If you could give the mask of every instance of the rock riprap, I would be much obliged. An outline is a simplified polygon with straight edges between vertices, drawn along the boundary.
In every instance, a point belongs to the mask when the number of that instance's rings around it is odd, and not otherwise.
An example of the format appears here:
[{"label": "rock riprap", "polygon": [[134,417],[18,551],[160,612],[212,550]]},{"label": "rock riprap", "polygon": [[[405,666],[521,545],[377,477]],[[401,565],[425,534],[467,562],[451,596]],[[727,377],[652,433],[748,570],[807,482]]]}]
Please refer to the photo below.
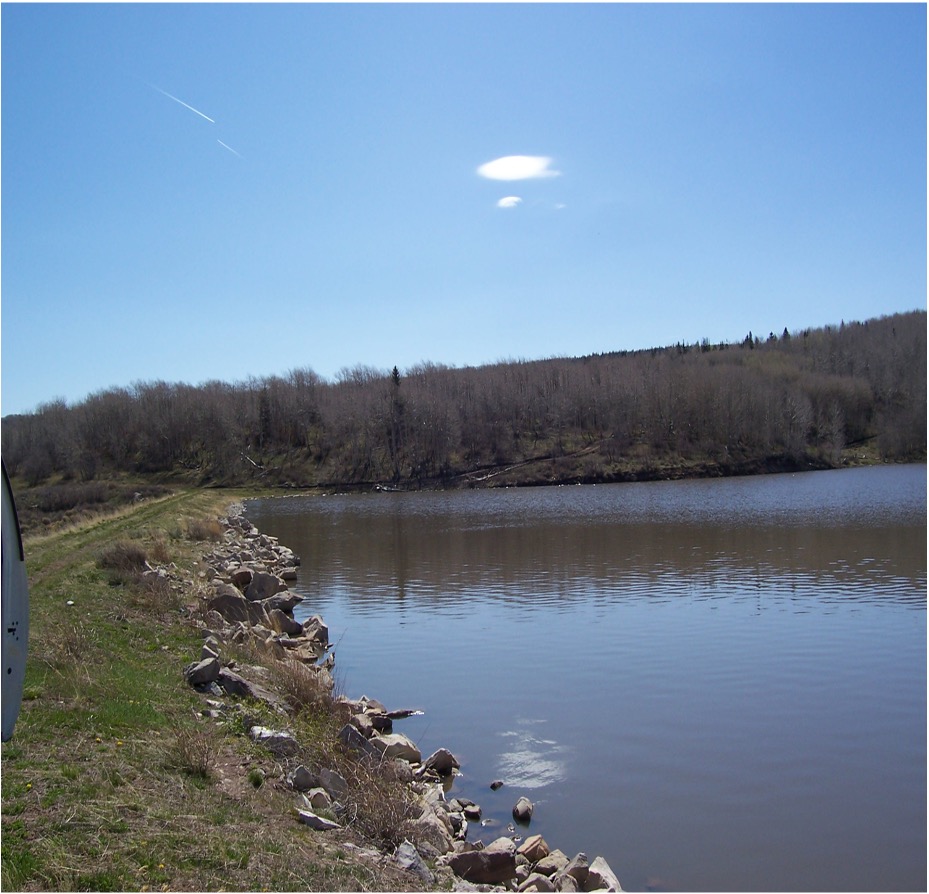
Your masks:
[{"label": "rock riprap", "polygon": [[[395,721],[423,712],[411,709],[389,710],[375,698],[332,697],[334,654],[330,649],[328,626],[318,614],[299,623],[292,612],[304,599],[287,586],[296,578],[301,559],[274,538],[261,533],[244,516],[242,506],[235,506],[223,521],[224,539],[205,557],[202,641],[199,657],[184,668],[185,681],[209,698],[204,717],[219,717],[229,710],[221,699],[227,695],[262,700],[281,721],[279,729],[249,719],[248,708],[239,703],[236,707],[251,739],[270,753],[283,771],[282,778],[294,795],[296,820],[321,834],[338,834],[347,820],[343,803],[349,792],[349,782],[332,767],[306,765],[300,758],[302,746],[287,725],[290,708],[274,687],[275,668],[294,661],[316,676],[321,691],[327,692],[342,723],[338,738],[341,746],[358,761],[391,765],[393,776],[407,785],[419,808],[410,825],[410,837],[388,857],[425,883],[455,890],[556,891],[622,891],[618,879],[602,856],[589,863],[583,852],[571,859],[535,834],[523,840],[511,824],[511,833],[488,842],[468,839],[469,823],[478,829],[497,823],[493,820],[480,821],[482,808],[465,797],[446,798],[446,791],[461,765],[457,757],[444,747],[423,758],[415,742],[393,729]],[[222,657],[228,644],[249,642],[268,659],[267,666],[241,666]],[[535,807],[527,797],[519,796],[511,813],[521,826],[530,822]],[[176,570],[151,568],[145,573],[176,577]],[[504,782],[496,779],[490,786],[495,792]]]}]

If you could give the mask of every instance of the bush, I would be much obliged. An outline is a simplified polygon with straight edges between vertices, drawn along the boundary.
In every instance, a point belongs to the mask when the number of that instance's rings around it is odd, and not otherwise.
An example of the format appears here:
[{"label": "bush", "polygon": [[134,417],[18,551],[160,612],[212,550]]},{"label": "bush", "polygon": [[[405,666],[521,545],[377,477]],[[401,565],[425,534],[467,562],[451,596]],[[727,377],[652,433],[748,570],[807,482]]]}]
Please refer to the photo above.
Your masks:
[{"label": "bush", "polygon": [[332,690],[332,678],[326,671],[305,665],[298,661],[282,660],[275,667],[278,682],[282,692],[294,713],[300,713],[304,711],[323,712],[332,710],[333,701]]},{"label": "bush", "polygon": [[171,768],[178,770],[199,779],[208,780],[211,776],[215,762],[215,757],[213,741],[207,731],[194,729],[183,729],[176,734],[175,741],[169,753],[167,765]]},{"label": "bush", "polygon": [[143,547],[138,544],[127,541],[117,541],[102,551],[97,558],[97,566],[103,569],[127,573],[144,571],[147,560],[147,555]]},{"label": "bush", "polygon": [[187,522],[187,538],[196,541],[218,541],[223,539],[223,529],[221,524],[215,519],[192,519]]}]

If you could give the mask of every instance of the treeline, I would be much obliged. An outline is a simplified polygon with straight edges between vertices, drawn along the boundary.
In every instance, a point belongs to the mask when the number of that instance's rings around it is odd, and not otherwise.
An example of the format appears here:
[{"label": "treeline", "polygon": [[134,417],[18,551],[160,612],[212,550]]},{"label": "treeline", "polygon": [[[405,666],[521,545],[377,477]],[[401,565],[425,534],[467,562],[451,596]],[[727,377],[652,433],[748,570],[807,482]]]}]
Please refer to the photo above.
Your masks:
[{"label": "treeline", "polygon": [[728,474],[757,468],[838,466],[847,447],[857,445],[886,460],[926,460],[926,312],[918,311],[866,321],[759,338],[750,332],[740,344],[700,343],[571,359],[508,362],[474,368],[453,368],[431,363],[389,372],[362,366],[344,370],[330,383],[308,369],[232,384],[214,381],[197,386],[152,382],[98,392],[71,406],[59,400],[42,406],[33,414],[4,417],[1,448],[8,470],[35,486],[52,477],[87,481],[117,473],[186,473],[202,484],[236,484],[253,480],[297,486],[379,483],[401,487],[451,484],[499,475],[498,482],[605,481],[656,476],[676,468],[704,474]]}]

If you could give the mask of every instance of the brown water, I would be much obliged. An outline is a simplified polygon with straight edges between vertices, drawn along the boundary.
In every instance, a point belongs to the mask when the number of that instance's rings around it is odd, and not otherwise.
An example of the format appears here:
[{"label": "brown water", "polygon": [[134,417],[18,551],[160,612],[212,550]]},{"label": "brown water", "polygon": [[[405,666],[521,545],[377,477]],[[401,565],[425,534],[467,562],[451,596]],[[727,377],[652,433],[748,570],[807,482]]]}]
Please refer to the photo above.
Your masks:
[{"label": "brown water", "polygon": [[[530,828],[564,851],[604,855],[628,890],[926,890],[926,466],[898,466],[728,480],[459,492],[306,497],[249,502],[249,518],[303,556],[297,590],[309,597],[302,609],[324,615],[336,645],[337,678],[348,695],[367,693],[394,707],[418,707],[426,714],[396,724],[427,752],[446,745],[463,761],[454,790],[480,803],[492,825],[473,825],[469,837],[490,840],[503,831],[519,794],[537,804]],[[507,785],[493,793],[488,783],[499,776]]]}]

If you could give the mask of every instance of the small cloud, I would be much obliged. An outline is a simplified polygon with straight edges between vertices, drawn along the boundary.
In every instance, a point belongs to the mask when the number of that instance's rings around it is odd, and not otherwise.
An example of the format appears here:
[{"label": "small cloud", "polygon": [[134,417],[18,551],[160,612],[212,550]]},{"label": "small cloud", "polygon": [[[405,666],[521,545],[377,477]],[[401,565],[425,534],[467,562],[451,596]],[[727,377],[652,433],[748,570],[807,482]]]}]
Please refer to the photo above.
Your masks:
[{"label": "small cloud", "polygon": [[565,203],[557,203],[553,206],[555,210],[561,210],[567,207]]},{"label": "small cloud", "polygon": [[497,203],[497,207],[500,208],[508,209],[517,207],[523,201],[521,197],[515,196],[507,196],[500,199]]},{"label": "small cloud", "polygon": [[560,176],[560,172],[549,168],[552,161],[551,157],[537,156],[514,155],[499,158],[488,162],[478,167],[477,171],[479,175],[488,179],[509,181],[514,180],[545,178]]}]

